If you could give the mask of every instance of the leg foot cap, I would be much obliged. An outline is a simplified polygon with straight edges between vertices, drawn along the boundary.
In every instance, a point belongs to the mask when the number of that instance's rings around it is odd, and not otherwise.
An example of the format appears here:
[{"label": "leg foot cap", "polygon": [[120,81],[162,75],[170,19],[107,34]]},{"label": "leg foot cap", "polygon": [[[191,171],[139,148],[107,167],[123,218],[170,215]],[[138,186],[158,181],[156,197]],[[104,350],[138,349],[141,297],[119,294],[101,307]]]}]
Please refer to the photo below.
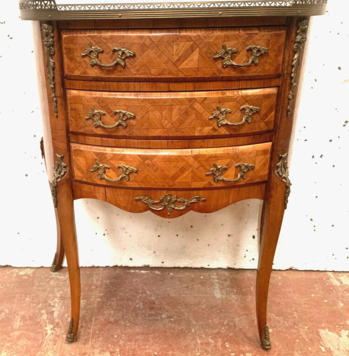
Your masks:
[{"label": "leg foot cap", "polygon": [[55,254],[52,264],[50,268],[50,271],[54,273],[59,271],[61,268],[61,266],[58,267],[56,264],[56,260],[57,254]]},{"label": "leg foot cap", "polygon": [[269,331],[269,327],[267,324],[265,328],[265,333],[264,337],[261,342],[261,345],[264,350],[270,350],[271,348],[270,336]]},{"label": "leg foot cap", "polygon": [[75,336],[72,331],[73,331],[74,319],[71,319],[69,325],[68,334],[67,332],[66,340],[68,343],[72,343],[75,342]]}]

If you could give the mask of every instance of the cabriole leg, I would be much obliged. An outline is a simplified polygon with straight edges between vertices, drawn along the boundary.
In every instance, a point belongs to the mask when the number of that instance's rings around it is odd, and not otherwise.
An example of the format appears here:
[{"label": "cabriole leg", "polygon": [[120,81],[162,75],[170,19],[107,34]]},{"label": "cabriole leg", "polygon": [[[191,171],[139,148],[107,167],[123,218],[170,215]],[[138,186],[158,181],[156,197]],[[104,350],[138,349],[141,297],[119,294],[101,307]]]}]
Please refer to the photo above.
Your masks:
[{"label": "cabriole leg", "polygon": [[62,265],[65,253],[64,249],[63,242],[61,235],[61,231],[57,211],[55,211],[57,227],[57,244],[56,253],[55,253],[51,268],[50,267],[51,272],[58,272],[62,267]]},{"label": "cabriole leg", "polygon": [[[57,230],[57,243],[56,252],[50,269],[52,273],[53,272],[58,272],[62,267],[62,265],[64,257],[64,249],[62,240],[60,227],[59,220],[57,212],[57,210],[55,210],[55,214]],[[40,147],[42,159],[43,159],[45,164],[46,170],[47,172],[47,166],[45,152],[44,138],[42,136],[40,143]],[[52,190],[52,185],[51,187],[51,192]]]},{"label": "cabriole leg", "polygon": [[263,227],[257,276],[256,297],[256,305],[257,321],[261,345],[263,349],[268,350],[271,348],[271,344],[269,334],[269,328],[267,322],[267,308],[269,285],[273,262],[285,209],[285,198],[286,188],[285,183],[275,175],[273,173],[268,186],[267,197],[264,203],[262,216],[264,220],[262,224]]},{"label": "cabriole leg", "polygon": [[71,320],[70,318],[68,333],[66,338],[67,342],[72,342],[76,341],[79,323],[81,290],[80,283],[80,276],[78,256],[78,249],[75,229],[75,225],[72,190],[70,181],[68,179],[64,179],[58,182],[57,193],[57,211],[61,232],[61,236],[67,260],[69,276],[71,296]]}]

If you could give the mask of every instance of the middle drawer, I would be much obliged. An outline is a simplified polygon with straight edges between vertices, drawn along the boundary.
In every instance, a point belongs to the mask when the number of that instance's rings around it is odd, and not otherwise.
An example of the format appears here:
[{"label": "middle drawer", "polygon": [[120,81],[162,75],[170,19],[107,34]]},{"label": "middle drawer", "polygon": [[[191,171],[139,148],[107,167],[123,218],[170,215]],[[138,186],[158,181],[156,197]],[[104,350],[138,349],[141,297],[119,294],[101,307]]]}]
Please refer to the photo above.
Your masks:
[{"label": "middle drawer", "polygon": [[75,144],[71,144],[74,180],[117,187],[150,188],[209,188],[239,185],[266,181],[268,177],[271,143],[266,143],[246,146],[200,149],[161,150],[151,149],[128,149],[112,148]]},{"label": "middle drawer", "polygon": [[237,135],[254,134],[273,130],[274,126],[277,95],[277,87],[264,89],[224,91],[194,92],[138,93],[118,93],[92,92],[72,90],[67,90],[68,106],[68,114],[71,132],[93,135],[114,137],[155,139],[166,138],[170,139],[191,138],[227,137]]}]

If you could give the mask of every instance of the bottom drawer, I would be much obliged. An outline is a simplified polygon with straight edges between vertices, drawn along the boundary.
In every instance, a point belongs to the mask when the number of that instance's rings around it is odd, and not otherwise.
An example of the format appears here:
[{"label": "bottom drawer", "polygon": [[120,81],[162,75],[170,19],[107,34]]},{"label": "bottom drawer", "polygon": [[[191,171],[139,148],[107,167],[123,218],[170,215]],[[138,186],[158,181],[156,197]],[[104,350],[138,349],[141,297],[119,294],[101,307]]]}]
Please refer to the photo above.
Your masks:
[{"label": "bottom drawer", "polygon": [[90,198],[105,201],[123,210],[134,213],[142,213],[148,211],[164,218],[175,218],[185,214],[192,210],[201,213],[212,213],[242,200],[253,199],[259,199],[263,200],[265,195],[266,184],[257,184],[246,186],[240,186],[233,189],[229,188],[212,189],[172,190],[130,189],[124,189],[85,184],[78,182],[73,182],[74,194],[74,199]]},{"label": "bottom drawer", "polygon": [[71,144],[74,180],[101,185],[117,187],[144,188],[209,188],[240,185],[266,181],[268,177],[271,143],[265,143],[256,145],[202,149],[170,149],[166,150],[144,149],[122,149],[75,144]]}]

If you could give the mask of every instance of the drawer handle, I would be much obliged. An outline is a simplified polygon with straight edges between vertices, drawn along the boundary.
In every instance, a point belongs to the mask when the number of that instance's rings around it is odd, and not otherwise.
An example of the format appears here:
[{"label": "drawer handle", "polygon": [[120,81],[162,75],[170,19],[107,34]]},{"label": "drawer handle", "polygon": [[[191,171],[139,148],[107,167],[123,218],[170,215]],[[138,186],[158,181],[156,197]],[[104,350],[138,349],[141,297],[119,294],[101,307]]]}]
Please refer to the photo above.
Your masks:
[{"label": "drawer handle", "polygon": [[217,183],[220,181],[229,182],[236,182],[240,180],[241,179],[246,179],[246,176],[247,172],[255,168],[254,164],[242,163],[236,164],[235,167],[240,169],[240,171],[237,178],[235,179],[226,179],[223,175],[223,171],[225,171],[229,169],[227,167],[222,165],[220,166],[214,163],[212,168],[206,173],[206,176],[213,175],[214,182]]},{"label": "drawer handle", "polygon": [[128,166],[124,165],[120,165],[116,168],[118,168],[122,169],[122,174],[116,179],[111,179],[107,177],[106,173],[106,169],[110,169],[109,165],[100,164],[97,160],[95,164],[91,169],[90,172],[95,172],[98,174],[98,178],[101,180],[105,180],[109,182],[117,182],[123,180],[121,179],[126,179],[126,181],[129,181],[130,179],[129,175],[133,173],[137,173],[138,169]]},{"label": "drawer handle", "polygon": [[115,124],[115,125],[110,126],[104,125],[102,121],[101,116],[106,115],[106,113],[100,110],[96,110],[92,107],[91,106],[91,110],[85,118],[87,120],[91,119],[93,120],[93,124],[95,128],[101,127],[107,129],[112,129],[120,125],[126,128],[127,126],[126,120],[135,118],[135,114],[132,113],[127,111],[120,110],[116,110],[113,114],[119,115],[119,119]]},{"label": "drawer handle", "polygon": [[226,114],[230,114],[232,110],[223,108],[223,109],[219,106],[217,106],[217,110],[213,112],[211,118],[210,116],[208,120],[217,119],[217,126],[220,127],[224,125],[234,126],[238,126],[243,125],[246,121],[249,125],[250,124],[252,120],[252,115],[260,111],[259,107],[245,105],[240,107],[240,111],[244,111],[244,115],[242,120],[241,122],[235,123],[229,122],[226,118]]},{"label": "drawer handle", "polygon": [[88,46],[85,50],[81,55],[82,57],[87,56],[91,57],[90,58],[90,65],[92,66],[97,65],[103,67],[112,67],[117,65],[118,64],[122,66],[124,68],[126,65],[126,61],[125,63],[126,58],[135,56],[135,53],[133,51],[123,48],[115,47],[113,48],[113,52],[117,52],[118,56],[118,58],[112,63],[108,64],[104,64],[99,61],[98,58],[99,53],[103,53],[105,51],[99,47],[95,46],[93,46],[90,42]]},{"label": "drawer handle", "polygon": [[249,46],[245,49],[248,51],[251,51],[251,55],[247,63],[238,63],[234,62],[231,58],[232,54],[238,52],[236,48],[230,47],[227,48],[225,44],[223,44],[222,49],[218,51],[216,55],[214,55],[214,59],[222,58],[222,67],[225,68],[228,66],[242,67],[246,67],[251,65],[253,63],[257,66],[259,61],[258,58],[261,54],[268,53],[269,49],[264,47],[253,45]]},{"label": "drawer handle", "polygon": [[[199,196],[195,196],[190,199],[186,199],[182,198],[178,199],[176,195],[172,196],[172,194],[167,194],[156,201],[152,200],[149,196],[143,196],[135,197],[135,201],[141,201],[149,206],[151,210],[161,211],[166,208],[169,216],[173,210],[182,211],[186,209],[193,203],[202,202],[206,201],[206,198],[202,198]],[[176,202],[181,204],[175,204]]]}]

